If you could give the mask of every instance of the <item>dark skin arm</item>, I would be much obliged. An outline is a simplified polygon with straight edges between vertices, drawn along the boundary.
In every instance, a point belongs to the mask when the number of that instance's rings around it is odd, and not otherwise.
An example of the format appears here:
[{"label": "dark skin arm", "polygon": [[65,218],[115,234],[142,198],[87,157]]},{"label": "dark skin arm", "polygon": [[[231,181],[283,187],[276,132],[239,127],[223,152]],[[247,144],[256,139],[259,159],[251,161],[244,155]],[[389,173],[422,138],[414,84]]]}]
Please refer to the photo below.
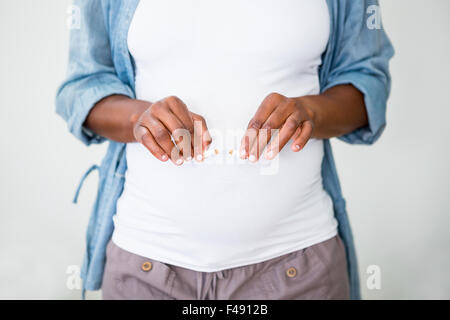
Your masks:
[{"label": "dark skin arm", "polygon": [[143,112],[144,113],[152,104],[146,101],[131,99],[129,97],[118,95],[114,95],[105,98],[96,104],[89,114],[84,124],[84,126],[99,135],[115,141],[127,143],[137,141],[133,133],[135,124]]},{"label": "dark skin arm", "polygon": [[186,105],[177,97],[171,96],[152,103],[119,95],[114,95],[105,98],[96,104],[90,112],[85,122],[84,126],[99,135],[118,142],[140,142],[158,159],[164,162],[170,159],[175,165],[180,165],[185,161],[189,161],[194,157],[199,162],[203,161],[204,153],[211,141],[204,118],[188,110]]},{"label": "dark skin arm", "polygon": [[[314,114],[316,126],[312,137],[322,139],[337,137],[349,133],[356,129],[368,125],[368,119],[363,94],[351,85],[341,85],[329,89],[321,95],[311,96],[310,108]],[[308,104],[308,97],[305,97],[305,103]]]},{"label": "dark skin arm", "polygon": [[[279,94],[270,94],[263,102],[249,123],[247,132],[242,140],[241,151],[241,158],[248,158],[252,161],[257,161],[266,146],[266,157],[272,159],[287,144],[289,140],[293,140],[291,151],[298,152],[303,148],[310,138],[330,138],[343,135],[368,124],[368,120],[363,96],[361,92],[351,85],[338,85],[319,95],[315,95],[289,98]],[[205,120],[200,116],[188,111],[183,102],[175,97],[168,97],[155,103],[139,100],[131,99],[125,96],[113,95],[102,100],[96,104],[89,114],[83,126],[102,136],[118,142],[142,142],[156,158],[162,161],[166,161],[170,158],[176,165],[179,158],[171,157],[169,148],[175,146],[168,141],[171,134],[170,129],[164,136],[161,124],[172,129],[184,128],[192,132],[192,123],[198,121],[202,124],[201,146],[191,145],[196,159],[202,161],[201,156],[210,142]],[[274,139],[267,145],[270,140],[270,130],[267,137],[262,137],[259,133],[262,129],[279,129],[279,139]],[[253,130],[257,134],[250,134]]]}]

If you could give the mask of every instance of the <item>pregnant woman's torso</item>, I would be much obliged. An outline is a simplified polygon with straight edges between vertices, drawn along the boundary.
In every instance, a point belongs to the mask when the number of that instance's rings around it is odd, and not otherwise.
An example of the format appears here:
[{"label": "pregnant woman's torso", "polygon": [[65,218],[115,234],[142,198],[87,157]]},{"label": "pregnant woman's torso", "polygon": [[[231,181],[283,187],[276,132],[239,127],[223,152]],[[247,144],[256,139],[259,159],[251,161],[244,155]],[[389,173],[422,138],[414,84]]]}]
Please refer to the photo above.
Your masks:
[{"label": "pregnant woman's torso", "polygon": [[329,16],[325,0],[248,0],[208,1],[204,0],[184,1],[179,0],[140,2],[130,27],[128,42],[136,67],[136,98],[155,101],[174,94],[185,102],[189,109],[205,118],[214,140],[209,157],[204,163],[188,162],[180,167],[157,160],[142,145],[135,143],[126,145],[128,169],[123,193],[118,203],[113,240],[120,246],[132,252],[162,261],[201,271],[212,271],[266,260],[323,241],[336,234],[336,226],[331,201],[322,186],[321,169],[323,154],[323,142],[312,138],[302,152],[294,153],[287,146],[275,160],[253,164],[240,160],[236,151],[245,128],[265,96],[274,91],[290,97],[319,93],[318,68],[329,37]]}]

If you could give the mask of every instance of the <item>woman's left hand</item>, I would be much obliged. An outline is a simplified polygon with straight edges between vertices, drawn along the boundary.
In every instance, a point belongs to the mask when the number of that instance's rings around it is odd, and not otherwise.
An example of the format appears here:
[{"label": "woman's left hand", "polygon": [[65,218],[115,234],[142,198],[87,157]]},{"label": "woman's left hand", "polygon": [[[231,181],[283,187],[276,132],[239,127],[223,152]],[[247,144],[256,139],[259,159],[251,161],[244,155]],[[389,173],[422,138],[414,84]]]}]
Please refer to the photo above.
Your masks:
[{"label": "woman's left hand", "polygon": [[301,97],[297,98],[289,98],[277,93],[271,93],[266,97],[249,123],[247,130],[241,142],[240,153],[242,159],[248,159],[252,162],[256,162],[260,157],[262,152],[266,146],[265,157],[270,160],[274,158],[280,152],[290,139],[294,140],[290,150],[296,152],[301,151],[308,141],[312,136],[314,128],[314,121],[315,115],[313,111],[307,107]]}]

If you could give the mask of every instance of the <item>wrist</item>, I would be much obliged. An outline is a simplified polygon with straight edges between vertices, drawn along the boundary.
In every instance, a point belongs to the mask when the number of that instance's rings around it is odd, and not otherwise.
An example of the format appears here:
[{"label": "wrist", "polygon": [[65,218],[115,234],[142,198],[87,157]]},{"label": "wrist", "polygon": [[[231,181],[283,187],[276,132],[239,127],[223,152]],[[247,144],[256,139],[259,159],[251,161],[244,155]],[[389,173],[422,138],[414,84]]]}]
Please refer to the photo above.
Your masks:
[{"label": "wrist", "polygon": [[301,107],[302,109],[305,113],[306,118],[311,121],[315,124],[319,116],[318,111],[317,104],[318,106],[317,99],[318,96],[303,96],[298,98],[297,99],[298,103]]},{"label": "wrist", "polygon": [[322,118],[323,116],[322,112],[323,108],[321,108],[322,103],[321,100],[322,97],[319,95],[311,95],[307,96],[299,97],[300,101],[300,104],[306,115],[305,117],[312,123],[314,129],[312,135],[313,138],[318,138],[322,122]]}]

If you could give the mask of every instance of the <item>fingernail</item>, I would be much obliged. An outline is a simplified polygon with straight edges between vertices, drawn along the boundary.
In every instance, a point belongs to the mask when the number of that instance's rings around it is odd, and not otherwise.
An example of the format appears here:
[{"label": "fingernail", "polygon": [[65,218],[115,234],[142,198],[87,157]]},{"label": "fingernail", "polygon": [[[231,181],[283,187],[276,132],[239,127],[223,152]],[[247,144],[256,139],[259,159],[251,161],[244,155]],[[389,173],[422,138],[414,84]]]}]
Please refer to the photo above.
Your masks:
[{"label": "fingernail", "polygon": [[245,159],[246,155],[246,153],[245,149],[241,149],[243,150],[240,150],[240,154],[241,158]]},{"label": "fingernail", "polygon": [[191,161],[192,159],[192,157],[190,156],[188,157],[187,157],[186,161]]},{"label": "fingernail", "polygon": [[256,161],[256,157],[254,155],[250,155],[249,157],[249,161],[251,162],[255,162]]},{"label": "fingernail", "polygon": [[161,159],[163,160],[161,161],[167,161],[168,159],[167,155],[162,155]]},{"label": "fingernail", "polygon": [[295,149],[298,150],[300,150],[300,145],[295,145]]},{"label": "fingernail", "polygon": [[203,160],[203,156],[201,155],[197,155],[196,158],[197,161],[202,161]]},{"label": "fingernail", "polygon": [[182,159],[178,159],[176,162],[177,165],[179,165],[183,164],[183,160]]}]

